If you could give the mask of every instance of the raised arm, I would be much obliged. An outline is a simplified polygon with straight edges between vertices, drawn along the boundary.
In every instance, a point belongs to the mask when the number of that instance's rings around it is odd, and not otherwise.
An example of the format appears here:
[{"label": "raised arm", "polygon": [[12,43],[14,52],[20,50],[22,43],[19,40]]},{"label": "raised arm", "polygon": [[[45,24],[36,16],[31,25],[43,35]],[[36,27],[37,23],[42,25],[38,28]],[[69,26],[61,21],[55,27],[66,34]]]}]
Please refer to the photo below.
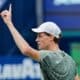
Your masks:
[{"label": "raised arm", "polygon": [[0,13],[1,16],[4,22],[7,26],[10,31],[13,38],[16,44],[20,50],[23,54],[31,57],[36,60],[39,60],[39,56],[40,58],[38,51],[30,47],[28,43],[26,42],[28,41],[25,41],[18,31],[17,31],[12,22],[11,16],[12,18],[12,12],[11,14],[12,10],[11,6],[10,4],[9,10],[5,10]]}]

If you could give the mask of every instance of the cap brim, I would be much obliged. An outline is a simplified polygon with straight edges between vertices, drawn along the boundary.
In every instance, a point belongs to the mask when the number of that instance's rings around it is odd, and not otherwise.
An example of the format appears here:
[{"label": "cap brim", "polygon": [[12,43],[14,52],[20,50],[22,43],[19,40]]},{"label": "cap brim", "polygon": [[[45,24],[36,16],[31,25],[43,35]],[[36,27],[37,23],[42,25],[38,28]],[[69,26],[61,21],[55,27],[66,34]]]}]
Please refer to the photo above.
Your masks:
[{"label": "cap brim", "polygon": [[44,31],[38,28],[32,28],[32,31],[36,33],[44,32]]}]

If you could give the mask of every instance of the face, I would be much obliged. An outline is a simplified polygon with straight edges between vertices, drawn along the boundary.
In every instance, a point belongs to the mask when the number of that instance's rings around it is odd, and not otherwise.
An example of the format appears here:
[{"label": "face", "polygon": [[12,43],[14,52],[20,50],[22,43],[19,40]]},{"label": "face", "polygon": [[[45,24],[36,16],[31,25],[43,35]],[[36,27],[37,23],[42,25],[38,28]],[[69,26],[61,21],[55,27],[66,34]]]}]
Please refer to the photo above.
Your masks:
[{"label": "face", "polygon": [[43,33],[38,33],[36,40],[37,44],[38,44],[38,48],[41,49],[47,49],[49,46],[51,42],[51,40],[53,40],[51,36],[46,35],[46,33],[42,32]]}]

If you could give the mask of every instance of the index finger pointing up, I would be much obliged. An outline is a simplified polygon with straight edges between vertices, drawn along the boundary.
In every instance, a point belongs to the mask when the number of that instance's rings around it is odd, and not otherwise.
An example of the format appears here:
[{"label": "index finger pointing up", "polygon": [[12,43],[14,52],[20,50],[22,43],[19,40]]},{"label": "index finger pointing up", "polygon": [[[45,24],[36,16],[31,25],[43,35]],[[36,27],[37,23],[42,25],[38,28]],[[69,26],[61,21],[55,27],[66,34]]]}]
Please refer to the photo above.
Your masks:
[{"label": "index finger pointing up", "polygon": [[9,12],[12,12],[12,4],[10,4],[9,8]]}]

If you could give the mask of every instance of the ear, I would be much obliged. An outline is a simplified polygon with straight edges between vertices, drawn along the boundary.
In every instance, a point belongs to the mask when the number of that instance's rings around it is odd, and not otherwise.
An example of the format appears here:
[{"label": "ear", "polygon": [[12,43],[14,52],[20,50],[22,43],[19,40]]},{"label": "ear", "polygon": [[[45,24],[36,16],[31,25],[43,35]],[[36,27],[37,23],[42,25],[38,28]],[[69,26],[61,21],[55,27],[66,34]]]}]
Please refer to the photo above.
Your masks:
[{"label": "ear", "polygon": [[54,39],[54,36],[52,35],[49,36],[51,41],[55,40]]}]

